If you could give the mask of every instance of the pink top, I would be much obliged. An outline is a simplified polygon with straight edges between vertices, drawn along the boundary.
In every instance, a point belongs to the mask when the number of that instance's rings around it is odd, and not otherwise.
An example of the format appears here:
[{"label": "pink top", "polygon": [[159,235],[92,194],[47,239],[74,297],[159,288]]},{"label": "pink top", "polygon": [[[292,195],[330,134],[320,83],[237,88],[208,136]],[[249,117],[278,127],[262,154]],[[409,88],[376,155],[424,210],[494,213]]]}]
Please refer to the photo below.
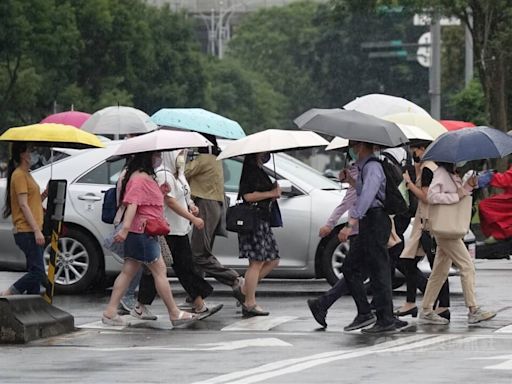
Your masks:
[{"label": "pink top", "polygon": [[142,176],[132,176],[128,181],[123,199],[123,205],[135,204],[138,206],[135,216],[130,227],[129,232],[139,233],[143,233],[146,221],[151,219],[162,218],[163,216],[163,195],[156,181]]}]

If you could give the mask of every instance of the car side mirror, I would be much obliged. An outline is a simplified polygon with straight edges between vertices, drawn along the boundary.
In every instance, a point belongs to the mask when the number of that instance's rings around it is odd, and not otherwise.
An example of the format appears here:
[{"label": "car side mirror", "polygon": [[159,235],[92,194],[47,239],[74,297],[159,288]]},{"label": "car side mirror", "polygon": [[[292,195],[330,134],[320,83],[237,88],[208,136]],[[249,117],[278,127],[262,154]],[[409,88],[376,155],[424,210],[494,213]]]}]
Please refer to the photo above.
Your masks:
[{"label": "car side mirror", "polygon": [[292,184],[289,180],[283,179],[277,181],[283,193],[291,193],[293,189],[293,185]]}]

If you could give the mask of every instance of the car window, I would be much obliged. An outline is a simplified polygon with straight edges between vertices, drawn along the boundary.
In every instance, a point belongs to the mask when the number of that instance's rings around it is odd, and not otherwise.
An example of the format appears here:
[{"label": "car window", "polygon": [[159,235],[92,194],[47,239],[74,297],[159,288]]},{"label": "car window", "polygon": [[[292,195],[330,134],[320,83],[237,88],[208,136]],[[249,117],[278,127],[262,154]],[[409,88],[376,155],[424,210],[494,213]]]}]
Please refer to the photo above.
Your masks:
[{"label": "car window", "polygon": [[243,165],[242,161],[234,159],[223,159],[224,182],[225,192],[238,192],[239,188],[239,184]]},{"label": "car window", "polygon": [[125,159],[121,159],[113,162],[104,162],[94,168],[84,175],[77,181],[78,183],[95,184],[99,184],[112,185],[116,183],[121,172],[125,164]]}]

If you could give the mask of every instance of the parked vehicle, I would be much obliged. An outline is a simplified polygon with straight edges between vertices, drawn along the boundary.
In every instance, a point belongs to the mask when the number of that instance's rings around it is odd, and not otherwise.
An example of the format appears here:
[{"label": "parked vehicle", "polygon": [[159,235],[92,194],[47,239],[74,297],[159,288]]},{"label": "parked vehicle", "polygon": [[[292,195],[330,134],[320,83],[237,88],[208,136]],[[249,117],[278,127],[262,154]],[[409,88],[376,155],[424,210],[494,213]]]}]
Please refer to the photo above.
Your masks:
[{"label": "parked vehicle", "polygon": [[[105,162],[118,148],[120,141],[112,141],[104,148],[76,151],[69,156],[53,163],[53,177],[67,179],[68,186],[64,227],[59,242],[60,251],[56,273],[56,287],[62,293],[78,293],[101,281],[107,275],[117,273],[121,266],[120,258],[102,246],[105,237],[112,230],[112,226],[101,221],[101,210],[104,192],[114,185],[124,165],[124,160]],[[332,211],[344,196],[345,190],[342,185],[326,178],[314,169],[286,154],[275,154],[275,174],[272,160],[264,166],[270,176],[290,185],[279,201],[285,226],[275,230],[281,257],[280,266],[273,271],[271,276],[285,278],[317,278],[324,277],[332,284],[339,278],[341,266],[346,253],[346,245],[339,243],[335,234],[320,240],[318,230],[325,222]],[[25,263],[23,255],[13,241],[11,219],[0,219],[0,241],[3,246],[0,252],[0,267],[12,269],[23,269]],[[230,232],[227,238],[217,237],[214,251],[224,265],[243,271],[247,262],[238,258],[237,234]],[[237,198],[239,180],[242,168],[242,158],[224,159],[225,189],[233,205]],[[42,188],[46,185],[50,177],[50,166],[44,166],[31,173]],[[6,179],[0,179],[0,201],[4,201]],[[346,216],[339,221],[340,228],[346,221]],[[44,257],[49,258],[48,247]]]}]

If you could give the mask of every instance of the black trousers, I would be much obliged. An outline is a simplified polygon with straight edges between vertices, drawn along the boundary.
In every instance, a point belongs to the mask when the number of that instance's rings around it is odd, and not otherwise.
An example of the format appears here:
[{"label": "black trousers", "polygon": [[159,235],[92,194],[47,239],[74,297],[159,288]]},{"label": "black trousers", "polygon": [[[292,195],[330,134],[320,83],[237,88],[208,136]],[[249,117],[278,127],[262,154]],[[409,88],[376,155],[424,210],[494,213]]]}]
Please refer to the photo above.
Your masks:
[{"label": "black trousers", "polygon": [[[370,278],[370,285],[372,290],[376,312],[378,325],[386,326],[394,324],[391,276],[389,257],[387,246],[391,230],[391,222],[389,217],[382,208],[371,208],[367,212],[364,218],[359,221],[359,232],[358,241],[360,258],[368,273]],[[358,309],[359,314],[370,313],[370,307],[364,289],[362,280],[360,278],[348,277],[346,275],[347,283]],[[359,265],[359,272],[361,277],[361,268]]]},{"label": "black trousers", "polygon": [[[180,236],[174,235],[168,235],[166,239],[173,257],[173,268],[178,279],[189,296],[194,299],[198,297],[206,298],[213,292],[213,288],[202,276],[195,266],[192,255],[189,239],[187,235]],[[155,298],[157,293],[155,288],[153,276],[143,273],[139,286],[138,299],[141,304],[150,305]]]},{"label": "black trousers", "polygon": [[[401,263],[405,271],[407,287],[407,294],[406,301],[413,304],[416,300],[417,287],[424,293],[428,279],[424,275],[417,266],[422,257],[418,257],[414,259],[401,259]],[[431,235],[427,232],[423,230],[420,242],[432,269],[435,257],[435,249],[436,247],[435,242]],[[436,306],[443,307],[450,307],[450,300],[449,283],[447,278],[440,291],[437,299]]]}]

